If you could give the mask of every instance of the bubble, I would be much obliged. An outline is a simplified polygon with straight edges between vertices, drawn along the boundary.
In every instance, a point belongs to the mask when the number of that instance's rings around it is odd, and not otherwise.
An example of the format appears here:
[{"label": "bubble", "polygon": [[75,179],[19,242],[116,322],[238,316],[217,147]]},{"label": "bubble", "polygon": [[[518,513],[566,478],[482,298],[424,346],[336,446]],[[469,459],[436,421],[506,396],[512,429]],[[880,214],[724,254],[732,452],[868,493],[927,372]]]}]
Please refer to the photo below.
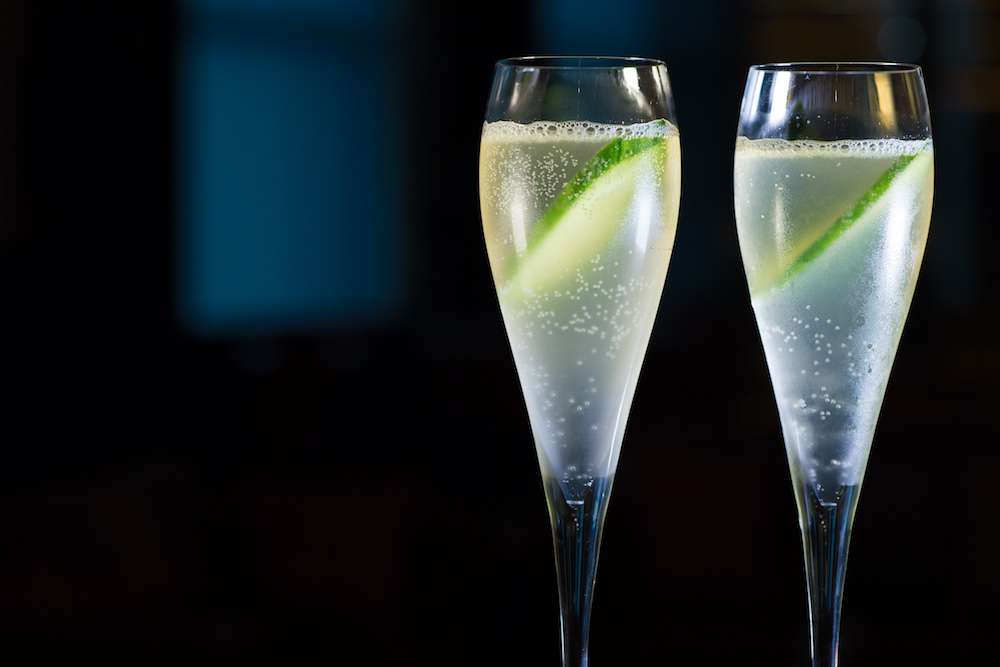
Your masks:
[{"label": "bubble", "polygon": [[501,141],[513,139],[520,143],[527,139],[549,142],[554,137],[584,137],[598,139],[618,136],[637,137],[646,137],[669,136],[678,134],[677,129],[668,122],[664,123],[659,121],[622,126],[618,125],[594,123],[587,121],[571,121],[561,122],[541,121],[525,124],[508,121],[499,121],[490,123],[484,123],[482,135],[483,141]]},{"label": "bubble", "polygon": [[[737,142],[738,150],[743,151],[751,150],[762,153],[781,153],[788,152],[807,155],[812,154],[827,154],[834,153],[849,154],[853,157],[868,158],[881,158],[885,156],[914,155],[924,149],[927,144],[926,140],[881,139],[875,140],[845,140],[834,142],[807,140],[799,140],[791,141],[779,139],[768,139],[752,140],[741,138]],[[805,123],[810,124],[811,120],[807,119]],[[839,161],[835,166],[842,166]]]}]

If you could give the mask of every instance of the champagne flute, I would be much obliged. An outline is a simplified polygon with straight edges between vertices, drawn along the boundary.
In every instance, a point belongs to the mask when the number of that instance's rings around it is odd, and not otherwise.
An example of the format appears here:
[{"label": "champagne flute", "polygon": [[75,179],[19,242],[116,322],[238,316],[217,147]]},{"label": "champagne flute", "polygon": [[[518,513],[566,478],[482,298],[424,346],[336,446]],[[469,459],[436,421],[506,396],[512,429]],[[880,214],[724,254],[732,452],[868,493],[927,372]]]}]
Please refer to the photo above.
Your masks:
[{"label": "champagne flute", "polygon": [[750,67],[743,99],[735,156],[735,207],[742,257],[781,421],[802,534],[810,612],[813,667],[837,666],[842,597],[852,525],[877,420],[894,357],[912,297],[928,233],[933,193],[933,152],[927,100],[919,66],[881,63],[790,63]]},{"label": "champagne flute", "polygon": [[501,309],[531,423],[552,525],[561,613],[562,665],[580,667],[588,663],[589,621],[602,528],[629,411],[663,285],[672,248],[679,205],[680,150],[667,71],[661,60],[609,57],[525,57],[498,62],[483,129],[480,156],[480,198],[485,240]]}]

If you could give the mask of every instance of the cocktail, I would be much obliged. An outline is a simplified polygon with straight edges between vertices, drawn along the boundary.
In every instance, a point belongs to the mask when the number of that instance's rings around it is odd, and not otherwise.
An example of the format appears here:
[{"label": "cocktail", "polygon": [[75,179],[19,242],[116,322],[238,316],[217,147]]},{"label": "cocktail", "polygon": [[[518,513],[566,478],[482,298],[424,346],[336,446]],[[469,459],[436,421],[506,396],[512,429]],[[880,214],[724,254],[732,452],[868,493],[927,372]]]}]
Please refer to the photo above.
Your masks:
[{"label": "cocktail", "polygon": [[680,192],[680,148],[666,68],[662,62],[642,59],[593,57],[530,57],[498,62],[482,135],[480,159],[480,197],[485,240],[500,305],[530,419],[552,524],[561,612],[563,666],[586,666],[590,612],[602,527],[630,407],[661,293],[674,239]]},{"label": "cocktail", "polygon": [[933,192],[933,153],[927,103],[919,66],[865,63],[834,64],[757,65],[750,70],[744,95],[735,155],[735,208],[743,261],[780,416],[802,530],[810,608],[813,666],[832,667],[837,664],[841,603],[852,523],[880,408],[918,274],[928,232]]}]

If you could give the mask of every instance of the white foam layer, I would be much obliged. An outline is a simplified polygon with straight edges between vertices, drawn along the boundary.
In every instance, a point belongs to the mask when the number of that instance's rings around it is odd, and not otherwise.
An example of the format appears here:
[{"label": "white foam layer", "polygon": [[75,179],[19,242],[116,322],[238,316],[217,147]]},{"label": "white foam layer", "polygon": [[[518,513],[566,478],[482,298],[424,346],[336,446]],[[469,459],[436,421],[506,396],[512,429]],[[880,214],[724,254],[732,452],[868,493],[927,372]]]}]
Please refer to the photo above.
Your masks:
[{"label": "white foam layer", "polygon": [[913,155],[933,147],[930,139],[911,140],[891,139],[847,140],[830,141],[767,139],[752,140],[745,137],[737,137],[737,151],[741,153],[751,152],[763,155],[770,154],[789,158],[788,153],[793,153],[794,157],[805,156],[827,156],[848,154],[852,157],[864,157],[883,158],[891,156]]},{"label": "white foam layer", "polygon": [[605,124],[586,121],[540,121],[524,124],[508,121],[484,122],[482,139],[492,141],[515,140],[519,142],[535,140],[548,142],[561,139],[606,141],[618,137],[649,137],[679,135],[677,128],[664,119],[645,123],[622,125]]}]

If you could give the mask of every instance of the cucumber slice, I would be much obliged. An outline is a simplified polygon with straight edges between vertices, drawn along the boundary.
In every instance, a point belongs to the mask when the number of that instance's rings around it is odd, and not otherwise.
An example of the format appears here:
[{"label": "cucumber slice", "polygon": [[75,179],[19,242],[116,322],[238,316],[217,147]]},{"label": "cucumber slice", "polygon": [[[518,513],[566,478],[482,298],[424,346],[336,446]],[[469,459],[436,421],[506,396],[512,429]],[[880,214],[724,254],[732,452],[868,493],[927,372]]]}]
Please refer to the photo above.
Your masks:
[{"label": "cucumber slice", "polygon": [[546,292],[564,285],[591,259],[605,249],[624,221],[640,179],[645,175],[663,173],[666,163],[666,136],[649,137],[619,137],[606,144],[567,184],[535,225],[524,253],[513,267],[505,289],[529,295]]},{"label": "cucumber slice", "polygon": [[916,153],[899,157],[895,163],[881,175],[874,185],[858,199],[848,211],[843,214],[817,239],[810,245],[773,281],[756,290],[755,293],[762,293],[775,288],[783,286],[809,266],[843,235],[852,228],[864,226],[884,215],[884,207],[888,205],[890,200],[884,196],[894,185],[902,185],[905,180],[916,185],[933,165],[933,152],[927,148]]}]

